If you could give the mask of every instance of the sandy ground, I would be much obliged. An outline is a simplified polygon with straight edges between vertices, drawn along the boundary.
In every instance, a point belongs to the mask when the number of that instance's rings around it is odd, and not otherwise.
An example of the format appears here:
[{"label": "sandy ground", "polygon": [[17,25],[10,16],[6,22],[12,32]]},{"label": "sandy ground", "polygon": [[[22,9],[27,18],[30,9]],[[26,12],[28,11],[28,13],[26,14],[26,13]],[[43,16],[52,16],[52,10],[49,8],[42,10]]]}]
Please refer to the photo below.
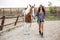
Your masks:
[{"label": "sandy ground", "polygon": [[22,23],[22,26],[16,28],[10,31],[5,32],[1,33],[0,38],[0,40],[60,40],[60,21],[45,21],[44,26],[44,37],[42,39],[41,36],[39,34],[38,30],[38,26],[36,22],[32,23],[32,25],[30,29],[30,34],[28,35],[24,35],[23,28],[24,25]]}]

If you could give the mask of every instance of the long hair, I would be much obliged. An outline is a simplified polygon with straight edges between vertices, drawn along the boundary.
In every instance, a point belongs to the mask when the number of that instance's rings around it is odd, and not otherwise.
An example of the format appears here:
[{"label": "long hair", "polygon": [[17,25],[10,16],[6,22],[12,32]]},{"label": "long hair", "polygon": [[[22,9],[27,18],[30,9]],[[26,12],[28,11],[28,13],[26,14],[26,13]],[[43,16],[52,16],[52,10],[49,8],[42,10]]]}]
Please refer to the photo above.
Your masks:
[{"label": "long hair", "polygon": [[42,11],[45,13],[44,5],[43,7],[41,4],[41,7],[38,8],[38,12],[40,12],[40,8],[42,7]]},{"label": "long hair", "polygon": [[40,5],[39,9],[38,7],[37,15],[35,16],[39,16],[39,13],[41,9],[40,9],[42,6],[42,10],[44,13],[44,19],[45,17],[45,11],[44,6]]}]

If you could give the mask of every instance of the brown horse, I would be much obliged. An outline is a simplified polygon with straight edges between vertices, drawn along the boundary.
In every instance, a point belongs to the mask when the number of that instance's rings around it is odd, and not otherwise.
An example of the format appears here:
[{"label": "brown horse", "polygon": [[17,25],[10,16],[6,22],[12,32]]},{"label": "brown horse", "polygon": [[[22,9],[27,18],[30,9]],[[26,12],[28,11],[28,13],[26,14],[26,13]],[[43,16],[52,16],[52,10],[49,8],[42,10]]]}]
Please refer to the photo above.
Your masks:
[{"label": "brown horse", "polygon": [[[34,16],[34,6],[36,5],[33,6],[29,4],[28,8],[27,9],[24,14],[24,32],[27,32],[29,33],[31,25],[32,20],[32,16]],[[25,34],[26,34],[27,33],[25,33]]]},{"label": "brown horse", "polygon": [[25,22],[30,23],[32,22],[32,16],[34,16],[34,6],[36,5],[33,6],[29,4],[29,6],[26,12],[25,13]]}]

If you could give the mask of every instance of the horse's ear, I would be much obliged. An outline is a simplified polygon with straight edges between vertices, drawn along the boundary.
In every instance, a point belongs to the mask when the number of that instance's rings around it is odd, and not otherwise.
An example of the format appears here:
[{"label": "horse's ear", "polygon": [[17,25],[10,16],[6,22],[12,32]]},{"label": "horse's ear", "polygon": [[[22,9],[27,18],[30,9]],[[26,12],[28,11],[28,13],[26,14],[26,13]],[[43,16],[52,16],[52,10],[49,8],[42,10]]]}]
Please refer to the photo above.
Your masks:
[{"label": "horse's ear", "polygon": [[29,6],[31,7],[30,3]]}]

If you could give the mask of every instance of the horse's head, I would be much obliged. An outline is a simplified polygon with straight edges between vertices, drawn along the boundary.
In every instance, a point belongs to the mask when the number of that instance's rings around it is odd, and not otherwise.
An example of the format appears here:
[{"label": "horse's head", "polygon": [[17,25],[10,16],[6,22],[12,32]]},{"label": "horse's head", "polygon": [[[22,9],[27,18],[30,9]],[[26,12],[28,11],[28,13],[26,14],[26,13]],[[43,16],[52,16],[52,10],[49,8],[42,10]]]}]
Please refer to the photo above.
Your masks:
[{"label": "horse's head", "polygon": [[32,5],[29,4],[30,11],[34,17],[34,15],[35,5],[36,4]]},{"label": "horse's head", "polygon": [[33,5],[29,4],[26,10],[25,14],[29,14],[28,13],[33,15],[34,17],[34,14],[35,4]]},{"label": "horse's head", "polygon": [[30,5],[28,6],[31,10],[34,9],[35,5],[36,4],[32,5],[28,4]]}]

